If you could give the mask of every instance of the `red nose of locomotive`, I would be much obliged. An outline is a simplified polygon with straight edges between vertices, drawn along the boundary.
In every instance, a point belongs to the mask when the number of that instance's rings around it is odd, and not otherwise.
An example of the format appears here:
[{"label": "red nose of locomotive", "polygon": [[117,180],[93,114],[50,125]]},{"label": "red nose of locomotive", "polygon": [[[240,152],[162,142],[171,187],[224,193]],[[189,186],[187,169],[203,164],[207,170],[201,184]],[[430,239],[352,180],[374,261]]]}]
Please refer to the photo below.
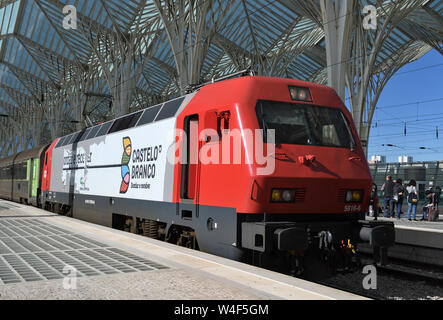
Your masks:
[{"label": "red nose of locomotive", "polygon": [[[229,108],[230,116],[228,123],[220,119],[217,125],[211,126],[221,132],[216,157],[224,156],[226,150],[232,153],[227,155],[234,160],[237,148],[233,147],[240,145],[245,162],[240,165],[211,165],[201,166],[202,187],[199,200],[201,204],[229,206],[236,209],[237,213],[246,214],[278,214],[343,214],[364,212],[368,209],[372,178],[350,114],[333,89],[325,86],[295,80],[255,77],[246,77],[208,86],[200,90],[198,98],[203,102],[216,94],[224,99],[228,99],[227,92],[239,98],[234,101],[222,101],[217,104],[230,107],[224,107],[217,111],[220,116]],[[225,150],[223,144],[232,139],[233,143]]]},{"label": "red nose of locomotive", "polygon": [[273,157],[275,161],[275,169],[272,175],[260,177],[256,177],[251,193],[253,198],[263,197],[263,201],[259,201],[261,208],[254,208],[260,212],[273,213],[308,214],[337,214],[366,212],[368,208],[372,179],[368,171],[366,162],[359,153],[349,149],[329,148],[319,148],[308,146],[277,145]]},{"label": "red nose of locomotive", "polygon": [[[254,187],[262,191],[261,212],[272,213],[316,214],[336,214],[365,212],[368,208],[372,179],[350,115],[334,91],[326,87],[310,87],[298,84],[294,85],[285,85],[279,87],[281,97],[268,97],[258,100],[255,106],[255,112],[259,127],[263,132],[263,142],[275,145],[274,155],[268,154],[275,167],[273,174],[258,179]],[[256,190],[251,191],[258,197]]]}]

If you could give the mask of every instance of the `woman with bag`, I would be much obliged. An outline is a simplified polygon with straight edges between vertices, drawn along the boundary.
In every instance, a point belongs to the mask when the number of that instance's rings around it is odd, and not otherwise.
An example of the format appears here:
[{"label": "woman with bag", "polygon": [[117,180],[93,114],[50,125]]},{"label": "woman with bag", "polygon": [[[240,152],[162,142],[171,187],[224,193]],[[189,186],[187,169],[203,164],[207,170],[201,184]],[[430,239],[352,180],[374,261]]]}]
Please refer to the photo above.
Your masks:
[{"label": "woman with bag", "polygon": [[411,221],[411,212],[412,210],[413,220],[417,222],[416,215],[416,210],[418,202],[418,197],[416,187],[416,181],[412,179],[411,179],[406,189],[408,193],[408,220]]},{"label": "woman with bag", "polygon": [[431,215],[431,212],[430,212],[434,207],[434,197],[433,193],[429,190],[426,190],[425,195],[428,202],[423,208],[423,216],[421,220],[422,221],[427,221],[428,219],[428,214]]}]

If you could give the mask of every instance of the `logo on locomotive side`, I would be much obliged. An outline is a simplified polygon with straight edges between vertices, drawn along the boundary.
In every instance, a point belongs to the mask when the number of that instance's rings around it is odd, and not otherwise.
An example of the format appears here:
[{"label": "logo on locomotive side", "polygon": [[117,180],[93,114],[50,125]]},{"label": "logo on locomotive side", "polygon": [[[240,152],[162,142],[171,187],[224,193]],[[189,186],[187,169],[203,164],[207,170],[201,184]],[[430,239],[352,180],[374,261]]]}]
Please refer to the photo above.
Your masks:
[{"label": "logo on locomotive side", "polygon": [[121,170],[122,182],[120,188],[120,193],[124,194],[125,193],[126,193],[129,187],[130,178],[130,174],[129,163],[131,156],[131,148],[132,146],[130,137],[124,137],[123,140],[123,153],[121,163]]}]

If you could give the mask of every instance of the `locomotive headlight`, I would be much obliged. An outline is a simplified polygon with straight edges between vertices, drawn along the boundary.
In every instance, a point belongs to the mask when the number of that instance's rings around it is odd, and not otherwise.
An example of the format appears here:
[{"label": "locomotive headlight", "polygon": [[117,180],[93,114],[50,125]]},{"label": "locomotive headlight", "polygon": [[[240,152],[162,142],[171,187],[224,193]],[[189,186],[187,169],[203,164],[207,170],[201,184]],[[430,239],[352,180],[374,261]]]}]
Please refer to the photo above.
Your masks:
[{"label": "locomotive headlight", "polygon": [[289,90],[291,97],[291,99],[295,101],[299,101],[312,102],[312,97],[309,88],[303,87],[289,86]]},{"label": "locomotive headlight", "polygon": [[352,200],[352,191],[347,191],[345,201],[347,202],[351,202]]},{"label": "locomotive headlight", "polygon": [[274,203],[283,202],[289,203],[295,201],[295,190],[287,189],[272,189],[271,196],[271,202],[276,202]]},{"label": "locomotive headlight", "polygon": [[361,203],[363,199],[363,190],[347,190],[345,198],[345,202],[350,202]]},{"label": "locomotive headlight", "polygon": [[286,202],[290,202],[292,198],[291,192],[288,190],[284,190],[286,191],[283,191],[282,195],[282,199]]},{"label": "locomotive headlight", "polygon": [[306,90],[299,90],[298,95],[298,100],[305,101],[307,97],[307,93]]},{"label": "locomotive headlight", "polygon": [[280,190],[276,189],[274,189],[272,190],[271,201],[274,202],[280,202],[281,200],[281,194]]}]

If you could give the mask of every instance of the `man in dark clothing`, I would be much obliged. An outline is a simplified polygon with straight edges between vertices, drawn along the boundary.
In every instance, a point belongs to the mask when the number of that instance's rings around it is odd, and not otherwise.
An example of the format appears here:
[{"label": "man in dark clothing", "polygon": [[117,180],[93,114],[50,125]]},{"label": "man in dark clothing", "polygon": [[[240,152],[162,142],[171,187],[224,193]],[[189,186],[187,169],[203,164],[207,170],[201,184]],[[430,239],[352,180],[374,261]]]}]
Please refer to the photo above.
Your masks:
[{"label": "man in dark clothing", "polygon": [[385,205],[384,212],[384,217],[392,217],[393,215],[393,197],[394,193],[393,190],[394,184],[390,175],[388,175],[384,184],[382,185],[381,190],[384,191],[384,200]]},{"label": "man in dark clothing", "polygon": [[[400,217],[403,201],[403,196],[405,189],[402,183],[402,181],[401,179],[397,179],[393,187],[393,198],[396,204],[397,219],[400,219]],[[395,213],[394,214],[392,217],[394,217]]]}]

